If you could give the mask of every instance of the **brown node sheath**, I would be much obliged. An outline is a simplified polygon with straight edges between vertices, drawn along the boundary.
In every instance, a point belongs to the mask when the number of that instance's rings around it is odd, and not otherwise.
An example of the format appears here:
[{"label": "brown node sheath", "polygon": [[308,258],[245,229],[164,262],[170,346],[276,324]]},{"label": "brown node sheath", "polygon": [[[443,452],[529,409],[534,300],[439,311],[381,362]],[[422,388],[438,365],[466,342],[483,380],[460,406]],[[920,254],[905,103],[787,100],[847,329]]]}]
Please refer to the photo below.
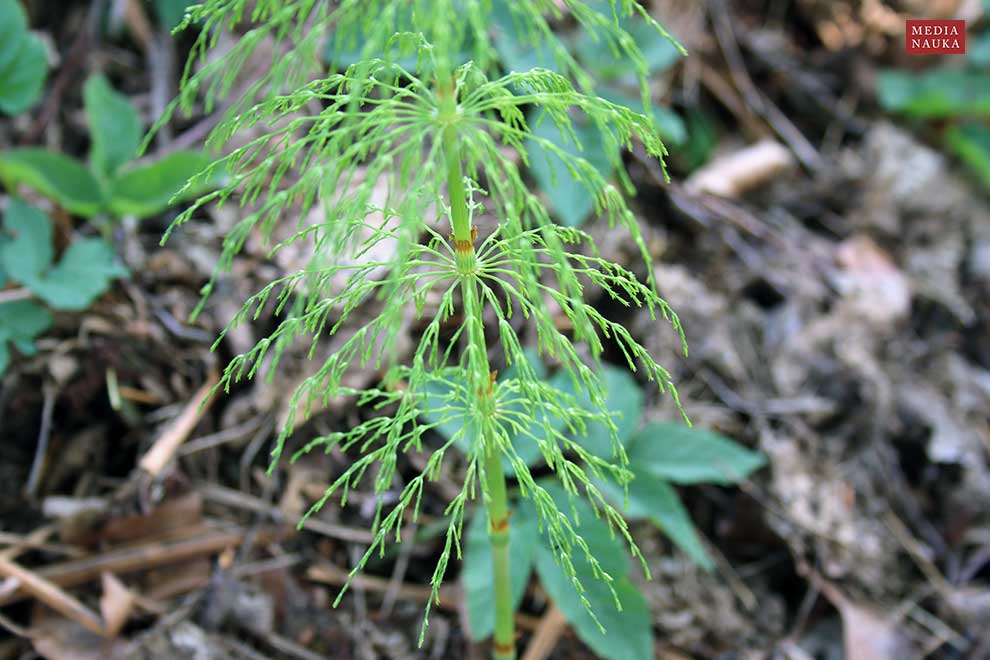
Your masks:
[{"label": "brown node sheath", "polygon": [[496,641],[493,645],[496,653],[502,655],[507,655],[513,653],[515,650],[515,644],[503,644]]},{"label": "brown node sheath", "polygon": [[470,240],[461,240],[456,238],[453,234],[449,235],[449,239],[454,243],[455,251],[459,254],[470,254],[473,250],[473,244],[476,239],[478,234],[477,227],[472,226],[471,229]]},{"label": "brown node sheath", "polygon": [[497,521],[490,521],[491,526],[493,532],[498,533],[506,531],[509,527],[509,515],[506,515],[501,519]]}]

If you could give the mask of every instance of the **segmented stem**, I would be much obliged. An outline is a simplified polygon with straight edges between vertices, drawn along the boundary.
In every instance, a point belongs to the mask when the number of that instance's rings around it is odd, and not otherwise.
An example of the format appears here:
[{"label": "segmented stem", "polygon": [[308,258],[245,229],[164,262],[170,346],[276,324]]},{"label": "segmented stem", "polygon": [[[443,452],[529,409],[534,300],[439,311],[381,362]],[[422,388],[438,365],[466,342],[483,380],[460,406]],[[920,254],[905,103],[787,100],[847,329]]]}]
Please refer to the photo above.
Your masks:
[{"label": "segmented stem", "polygon": [[443,133],[451,223],[467,327],[468,361],[473,390],[477,393],[477,403],[486,421],[481,426],[480,446],[485,453],[483,486],[489,519],[488,532],[492,548],[495,620],[493,657],[497,660],[512,660],[516,659],[514,617],[511,593],[509,554],[509,515],[506,491],[506,482],[501,454],[489,423],[494,410],[493,389],[496,374],[489,369],[482,311],[483,305],[478,292],[477,257],[474,246],[475,231],[471,225],[457,132],[457,103],[454,90],[449,86],[441,89],[441,115],[449,122]]}]

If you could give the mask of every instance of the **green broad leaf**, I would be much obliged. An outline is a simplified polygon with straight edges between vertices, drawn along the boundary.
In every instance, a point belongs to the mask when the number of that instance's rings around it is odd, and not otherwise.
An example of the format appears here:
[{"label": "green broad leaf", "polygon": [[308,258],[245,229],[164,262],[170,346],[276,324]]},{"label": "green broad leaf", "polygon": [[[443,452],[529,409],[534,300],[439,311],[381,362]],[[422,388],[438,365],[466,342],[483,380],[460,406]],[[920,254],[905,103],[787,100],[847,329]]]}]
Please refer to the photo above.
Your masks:
[{"label": "green broad leaf", "polygon": [[986,187],[990,189],[990,126],[974,123],[968,123],[950,127],[946,133],[946,139],[950,149],[954,152],[975,171]]},{"label": "green broad leaf", "polygon": [[[456,371],[446,370],[451,376],[450,381],[435,380],[428,383],[425,405],[426,412],[422,416],[427,422],[439,424],[434,429],[447,439],[453,438],[460,429],[467,427],[473,429],[457,437],[454,446],[467,455],[471,453],[478,432],[468,401],[470,394],[466,389],[452,387],[451,382],[459,377]],[[531,466],[537,463],[542,456],[539,446],[532,437],[520,436],[510,439],[517,453],[527,465]],[[536,352],[530,349],[524,349],[525,358],[539,378],[545,378],[546,369]],[[504,385],[517,377],[518,369],[517,365],[511,365],[498,377],[498,383]],[[526,409],[522,404],[514,401],[506,404],[508,410],[521,411]],[[503,457],[503,466],[509,476],[514,474],[513,467],[507,458]],[[539,438],[543,430],[541,424],[534,423],[532,433]],[[442,413],[436,412],[443,409],[449,409]]]},{"label": "green broad leaf", "polygon": [[12,342],[19,352],[26,356],[32,356],[38,353],[38,348],[32,341],[24,339],[14,339]]},{"label": "green broad leaf", "polygon": [[686,141],[674,151],[671,157],[684,171],[691,171],[708,162],[719,142],[719,132],[712,118],[697,110],[687,109],[684,116],[686,128]]},{"label": "green broad leaf", "polygon": [[[492,596],[494,589],[492,562],[492,550],[488,535],[487,515],[484,507],[479,507],[471,522],[466,538],[461,576],[466,599],[472,639],[481,640],[490,636],[494,630],[494,610],[492,606]],[[515,509],[510,522],[511,592],[513,609],[517,608],[523,597],[534,562],[536,549],[539,543],[538,524],[525,509]]]},{"label": "green broad leaf", "polygon": [[[627,576],[620,577],[614,581],[613,588],[622,607],[621,611],[616,607],[615,600],[607,585],[590,577],[583,581],[585,585],[584,597],[597,617],[597,623],[591,615],[572,584],[556,564],[549,549],[541,547],[537,553],[536,568],[544,588],[564,615],[580,639],[598,656],[611,660],[645,659],[654,657],[652,617],[644,597]],[[604,634],[598,624],[605,629]]]},{"label": "green broad leaf", "polygon": [[135,157],[143,134],[142,122],[137,112],[126,97],[113,89],[103,75],[97,74],[89,77],[84,86],[83,95],[84,107],[91,134],[91,147],[90,154],[91,166],[98,172],[108,178],[124,164]]},{"label": "green broad leaf", "polygon": [[[627,576],[619,577],[612,585],[615,595],[603,582],[592,580],[586,587],[583,597],[596,613],[597,621],[591,615],[572,584],[555,564],[549,550],[543,547],[537,556],[537,568],[543,586],[565,616],[580,639],[600,657],[615,660],[653,657],[653,642],[652,619],[648,606],[642,594]],[[615,605],[616,596],[621,606],[621,610]]]},{"label": "green broad leaf", "polygon": [[685,143],[688,139],[687,128],[685,123],[681,116],[674,111],[668,108],[660,106],[654,106],[652,109],[652,115],[656,126],[657,132],[666,143],[673,146],[678,147]]},{"label": "green broad leaf", "polygon": [[[470,412],[466,398],[468,394],[459,383],[461,376],[456,369],[446,369],[441,373],[449,380],[433,379],[427,383],[424,405],[425,412],[420,416],[429,423],[438,425],[433,428],[446,439],[456,438],[454,446],[469,456],[478,433],[473,416]],[[462,433],[462,429],[469,429]]]},{"label": "green broad leaf", "polygon": [[187,7],[197,2],[186,0],[154,0],[154,6],[159,22],[168,29],[172,30],[180,24],[184,17]]},{"label": "green broad leaf", "polygon": [[725,485],[739,482],[764,465],[766,459],[760,454],[750,450],[723,436],[707,430],[688,427],[678,423],[651,423],[636,435],[627,450],[630,463],[657,477],[681,484],[710,483]]},{"label": "green broad leaf", "polygon": [[629,31],[640,48],[647,63],[650,73],[654,73],[668,69],[679,61],[684,56],[671,40],[659,33],[655,28],[644,21],[638,20],[634,26]]},{"label": "green broad leaf", "polygon": [[535,68],[558,69],[552,49],[547,46],[544,39],[538,37],[534,43],[534,36],[522,32],[520,19],[516,15],[513,3],[506,0],[493,0],[488,20],[492,26],[492,35],[494,46],[503,65],[508,71],[525,72]]},{"label": "green broad leaf", "polygon": [[[643,408],[643,392],[630,372],[624,369],[605,364],[600,373],[606,393],[606,405],[617,428],[618,439],[625,447],[634,435],[640,424]],[[597,422],[587,424],[586,434],[573,438],[591,453],[600,458],[608,459],[613,456],[611,437],[609,430],[605,425]],[[586,393],[582,392],[577,395],[580,401],[590,406],[590,401]],[[561,382],[561,389],[573,390],[568,377],[565,384]]]},{"label": "green broad leaf", "polygon": [[[542,453],[535,438],[524,435],[518,435],[512,439],[512,444],[520,458],[530,467],[541,461]],[[527,363],[539,379],[545,379],[547,372],[545,365],[536,351],[526,347],[523,351]],[[534,420],[530,433],[537,438],[544,439],[546,433],[542,423],[548,419],[545,413],[538,413],[540,420]],[[518,377],[519,366],[514,364],[507,367],[497,380],[501,384],[506,384]],[[512,401],[504,405],[508,412],[522,413],[527,409],[522,402]],[[503,458],[503,465],[508,475],[514,475],[514,470],[507,458]]]},{"label": "green broad leaf", "polygon": [[31,107],[39,98],[47,74],[47,58],[43,42],[28,31],[26,17],[19,0],[0,0],[0,111],[11,115],[20,113]]},{"label": "green broad leaf", "polygon": [[45,275],[30,285],[31,290],[43,300],[55,309],[76,311],[84,309],[107,290],[112,280],[128,274],[125,268],[117,262],[113,249],[101,239],[93,238],[85,238],[73,242],[65,252],[60,262]]},{"label": "green broad leaf", "polygon": [[[132,215],[143,218],[155,215],[168,207],[175,196],[190,179],[198,175],[214,161],[203,152],[189,151],[177,151],[149,164],[130,166],[121,171],[111,182],[109,208],[115,216]],[[206,181],[197,181],[174,202],[194,197],[211,188],[219,178],[219,174]]]},{"label": "green broad leaf", "polygon": [[[615,54],[602,37],[597,38],[583,31],[574,47],[574,51],[585,66],[595,73],[595,78],[599,80],[612,80],[629,76],[635,72],[633,61],[626,53]],[[677,47],[653,27],[637,16],[620,21],[624,28],[634,40],[646,61],[649,73],[654,73],[667,69],[676,63],[682,56]]]},{"label": "green broad leaf", "polygon": [[0,179],[9,184],[25,184],[54,201],[71,213],[91,218],[101,211],[105,204],[103,192],[99,183],[87,169],[77,161],[61,154],[38,148],[21,148],[0,152]]},{"label": "green broad leaf", "polygon": [[[46,309],[31,301],[22,300],[5,303],[0,303],[0,375],[4,372],[9,364],[10,357],[7,342],[14,342],[22,353],[29,354],[34,350],[33,343],[34,339],[50,327],[53,321],[52,315]],[[25,352],[24,348],[30,349]]]},{"label": "green broad leaf", "polygon": [[[546,489],[562,512],[572,523],[602,567],[612,578],[612,586],[622,608],[620,612],[608,585],[595,577],[591,566],[583,552],[575,548],[570,554],[576,574],[583,588],[584,602],[572,582],[558,563],[557,551],[550,546],[545,535],[540,536],[541,542],[536,551],[536,569],[542,585],[573,627],[576,633],[595,653],[604,658],[619,660],[653,657],[652,619],[644,598],[628,577],[629,567],[628,553],[619,537],[611,534],[607,524],[595,516],[590,506],[584,499],[572,498],[554,481],[543,481],[539,483]],[[524,504],[528,509],[534,506],[526,500]]]},{"label": "green broad leaf", "polygon": [[6,69],[15,58],[16,50],[7,47],[16,46],[18,41],[28,32],[28,24],[27,17],[19,0],[0,0],[0,50],[0,70]]},{"label": "green broad leaf", "polygon": [[921,119],[948,118],[961,116],[978,117],[990,117],[990,73],[978,70],[955,70],[931,69],[920,73],[892,70],[880,72],[877,84],[877,94],[880,104],[885,110]]},{"label": "green broad leaf", "polygon": [[0,72],[0,110],[11,115],[19,114],[33,106],[40,96],[47,73],[47,58],[44,44],[32,34],[21,40],[13,62],[7,68]]},{"label": "green broad leaf", "polygon": [[3,221],[4,230],[13,237],[0,246],[0,265],[4,271],[17,280],[28,284],[38,277],[51,264],[53,257],[53,229],[51,221],[45,213],[13,197],[10,202]]},{"label": "green broad leaf", "polygon": [[[667,145],[678,146],[683,145],[687,140],[688,135],[684,120],[675,112],[667,108],[654,105],[651,112],[657,132]],[[642,100],[610,87],[601,90],[600,95],[604,98],[615,103],[634,109],[640,112],[644,111]]]},{"label": "green broad leaf", "polygon": [[[343,70],[364,60],[363,48],[368,39],[368,21],[382,20],[381,18],[369,15],[362,20],[338,23],[326,43],[324,50],[324,61],[335,69]],[[377,57],[394,63],[408,71],[416,71],[418,63],[418,57],[416,53],[405,40],[396,40],[385,53],[377,52],[368,53],[368,57]],[[402,6],[393,16],[392,31],[396,33],[416,32],[411,7]]]},{"label": "green broad leaf", "polygon": [[628,520],[649,520],[662,530],[682,551],[696,563],[707,570],[711,570],[714,565],[687,510],[683,505],[674,487],[634,463],[631,467],[633,479],[628,485],[628,506],[622,507],[625,497],[622,487],[611,481],[601,481],[596,484],[615,507],[623,512]]},{"label": "green broad leaf", "polygon": [[[539,485],[546,490],[563,515],[570,521],[576,531],[586,542],[592,555],[598,560],[602,569],[614,578],[627,575],[629,571],[629,554],[622,539],[611,531],[607,523],[596,515],[588,501],[582,497],[571,497],[554,478],[539,480]],[[591,577],[591,567],[587,562],[584,552],[575,546],[570,553],[576,569],[580,566],[589,572],[589,582],[598,581]],[[527,514],[537,520],[534,505],[528,500],[522,500],[519,507],[528,509]],[[582,580],[586,587],[586,581]]]},{"label": "green broad leaf", "polygon": [[974,37],[967,46],[967,55],[970,62],[977,66],[984,67],[990,67],[990,30]]},{"label": "green broad leaf", "polygon": [[[573,176],[559,156],[549,151],[541,144],[529,139],[526,147],[530,162],[530,170],[538,185],[548,199],[559,221],[565,226],[576,227],[581,225],[594,208],[594,197],[587,187]],[[575,123],[574,132],[582,146],[581,150],[571,141],[565,141],[554,123],[545,117],[537,126],[531,117],[532,135],[546,140],[561,149],[564,153],[583,158],[607,179],[613,173],[613,159],[606,150],[599,131],[593,126]]]},{"label": "green broad leaf", "polygon": [[[8,276],[4,267],[2,256],[0,256],[0,291],[5,287],[8,281]],[[4,247],[10,241],[0,231],[0,255],[3,253]]]}]

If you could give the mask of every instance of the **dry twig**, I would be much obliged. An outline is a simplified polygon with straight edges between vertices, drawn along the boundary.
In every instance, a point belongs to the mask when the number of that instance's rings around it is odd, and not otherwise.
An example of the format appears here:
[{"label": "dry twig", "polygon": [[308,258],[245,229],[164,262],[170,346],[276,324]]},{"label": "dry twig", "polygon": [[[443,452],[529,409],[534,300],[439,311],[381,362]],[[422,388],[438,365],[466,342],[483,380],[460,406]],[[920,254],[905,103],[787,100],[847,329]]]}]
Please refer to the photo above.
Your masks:
[{"label": "dry twig", "polygon": [[107,634],[100,616],[55,584],[37,573],[24,568],[16,563],[0,557],[0,574],[16,579],[19,583],[21,591],[28,595],[32,596],[93,632],[101,636]]},{"label": "dry twig", "polygon": [[159,477],[180,447],[201,419],[213,398],[206,399],[218,380],[218,374],[212,370],[207,380],[192,397],[178,417],[156,441],[149,451],[141,458],[139,465],[142,470],[154,477]]}]

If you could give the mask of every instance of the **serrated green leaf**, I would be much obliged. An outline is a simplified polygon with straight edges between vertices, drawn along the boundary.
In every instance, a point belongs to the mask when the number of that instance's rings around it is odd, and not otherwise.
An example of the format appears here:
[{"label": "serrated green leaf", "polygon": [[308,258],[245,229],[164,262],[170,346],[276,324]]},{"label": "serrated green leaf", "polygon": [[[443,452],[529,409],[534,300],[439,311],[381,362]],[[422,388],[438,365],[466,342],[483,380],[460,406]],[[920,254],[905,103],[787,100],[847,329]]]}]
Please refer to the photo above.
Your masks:
[{"label": "serrated green leaf", "polygon": [[949,118],[959,116],[990,117],[990,72],[975,70],[959,70],[933,69],[918,73],[890,70],[880,72],[877,84],[877,95],[881,106],[887,111],[901,113],[917,118]]},{"label": "serrated green leaf", "polygon": [[613,505],[623,512],[627,520],[649,520],[659,527],[670,539],[696,563],[707,570],[711,570],[714,566],[708,553],[687,510],[683,505],[674,487],[662,479],[650,473],[637,464],[630,465],[633,478],[628,485],[628,507],[623,507],[625,496],[622,488],[611,481],[601,481],[596,483]]},{"label": "serrated green leaf", "polygon": [[971,167],[987,187],[990,188],[990,126],[974,123],[969,123],[950,127],[946,133],[946,139],[949,146],[959,157]]},{"label": "serrated green leaf", "polygon": [[26,18],[22,8],[17,0],[0,0],[0,111],[9,114],[17,114],[31,107],[37,100],[40,95],[47,71],[46,51],[41,41],[27,30]]},{"label": "serrated green leaf", "polygon": [[76,311],[84,309],[107,290],[112,279],[128,275],[126,269],[118,263],[112,248],[101,239],[87,238],[74,241],[65,252],[60,262],[45,275],[30,285],[32,291],[55,309]]},{"label": "serrated green leaf", "polygon": [[[491,546],[488,536],[487,514],[483,507],[479,507],[470,524],[466,538],[461,577],[466,600],[472,638],[479,641],[486,638],[494,632],[494,609],[492,605],[492,596],[494,589]],[[527,509],[518,508],[513,511],[510,526],[509,553],[512,561],[511,576],[511,589],[513,609],[517,608],[522,599],[532,568],[536,549],[539,543],[539,535],[537,523]]]},{"label": "serrated green leaf", "polygon": [[13,237],[0,248],[0,262],[4,271],[21,282],[28,283],[37,277],[51,264],[53,256],[53,229],[51,221],[42,211],[15,198],[10,201],[3,223],[5,231]]},{"label": "serrated green leaf", "polygon": [[127,98],[113,89],[103,75],[97,74],[89,77],[84,86],[83,95],[85,111],[90,130],[91,143],[90,158],[92,167],[108,178],[124,164],[135,157],[143,134],[143,129],[140,117]]},{"label": "serrated green leaf", "polygon": [[673,423],[652,423],[638,433],[627,449],[630,463],[658,477],[680,484],[706,483],[731,484],[743,480],[754,471],[764,465],[766,459],[760,454],[750,450],[729,439],[710,431]]},{"label": "serrated green leaf", "polygon": [[0,179],[12,184],[24,184],[55,201],[69,212],[91,218],[104,208],[104,198],[100,184],[86,168],[77,161],[61,154],[38,148],[21,148],[0,152]]},{"label": "serrated green leaf", "polygon": [[[115,216],[133,215],[139,218],[145,218],[159,213],[168,207],[172,199],[192,177],[196,176],[212,163],[213,159],[201,152],[189,151],[177,151],[149,164],[127,167],[112,180],[109,207]],[[176,201],[191,198],[210,188],[219,177],[215,176],[209,182],[198,181]]]},{"label": "serrated green leaf", "polygon": [[9,350],[7,346],[8,341],[14,342],[18,346],[22,348],[28,345],[33,346],[34,339],[49,328],[53,321],[52,315],[44,308],[31,301],[22,300],[5,303],[0,303],[0,373],[4,372],[9,363]]},{"label": "serrated green leaf", "polygon": [[[586,186],[573,177],[559,156],[550,152],[541,144],[529,139],[526,147],[530,162],[530,170],[538,185],[548,199],[558,220],[565,226],[576,227],[581,225],[594,208],[594,198]],[[567,153],[582,157],[607,179],[613,172],[613,160],[605,148],[600,132],[592,126],[574,123],[574,132],[582,146],[581,150],[571,142],[566,142],[553,122],[546,118],[536,126],[530,117],[533,135],[548,141]]]}]

